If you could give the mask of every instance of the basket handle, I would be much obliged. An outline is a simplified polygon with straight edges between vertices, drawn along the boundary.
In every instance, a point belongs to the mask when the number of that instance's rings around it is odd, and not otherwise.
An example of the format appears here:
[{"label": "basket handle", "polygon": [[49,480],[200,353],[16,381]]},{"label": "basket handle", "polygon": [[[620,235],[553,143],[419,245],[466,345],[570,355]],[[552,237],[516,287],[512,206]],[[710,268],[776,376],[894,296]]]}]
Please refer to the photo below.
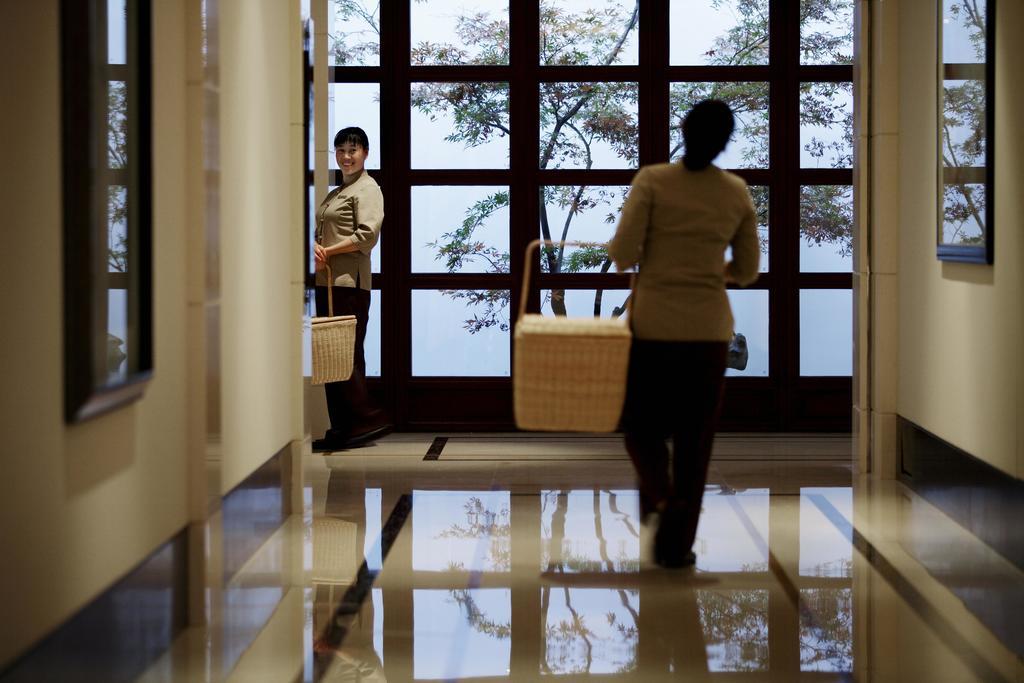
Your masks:
[{"label": "basket handle", "polygon": [[329,262],[325,262],[327,274],[327,285],[328,307],[328,317],[334,317],[333,300],[333,295],[334,281],[331,266],[330,268]]},{"label": "basket handle", "polygon": [[[521,320],[525,314],[526,310],[526,303],[529,291],[530,276],[532,269],[531,257],[533,252],[538,249],[541,244],[552,245],[557,244],[552,240],[547,240],[538,238],[531,241],[526,248],[523,281],[521,291],[519,311],[517,320]],[[626,312],[630,313],[632,305],[632,299],[635,294],[636,288],[636,276],[634,272],[630,279],[630,287],[631,293],[626,302]],[[569,241],[566,241],[557,243],[563,246],[579,246],[595,244],[591,242]]]}]

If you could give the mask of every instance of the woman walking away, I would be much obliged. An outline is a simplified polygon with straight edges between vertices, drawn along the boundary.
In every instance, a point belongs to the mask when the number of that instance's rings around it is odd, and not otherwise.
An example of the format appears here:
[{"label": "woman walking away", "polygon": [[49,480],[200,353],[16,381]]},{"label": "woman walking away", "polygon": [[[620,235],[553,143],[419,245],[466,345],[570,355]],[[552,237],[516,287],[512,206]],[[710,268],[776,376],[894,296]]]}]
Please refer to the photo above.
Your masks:
[{"label": "woman walking away", "polygon": [[[708,99],[695,105],[682,123],[685,151],[682,163],[664,163],[643,167],[636,174],[608,252],[619,270],[640,266],[630,320],[633,332],[624,418],[626,446],[638,475],[642,516],[661,512],[655,539],[655,559],[660,566],[679,567],[695,564],[693,547],[720,406],[728,344],[733,332],[733,319],[725,285],[730,282],[745,286],[757,279],[759,256],[756,213],[745,181],[711,163],[727,145],[734,128],[734,117],[727,103]],[[671,459],[665,442],[670,436],[673,440]],[[732,260],[725,263],[725,251],[732,246]]]}]

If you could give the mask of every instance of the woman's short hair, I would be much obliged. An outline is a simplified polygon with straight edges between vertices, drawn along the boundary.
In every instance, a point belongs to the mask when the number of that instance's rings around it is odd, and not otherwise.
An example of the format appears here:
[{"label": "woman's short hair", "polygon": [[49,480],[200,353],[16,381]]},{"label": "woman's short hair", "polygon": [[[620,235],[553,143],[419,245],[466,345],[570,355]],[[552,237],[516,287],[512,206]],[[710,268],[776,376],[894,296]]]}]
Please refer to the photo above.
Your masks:
[{"label": "woman's short hair", "polygon": [[734,131],[734,117],[729,105],[720,100],[708,99],[697,103],[687,114],[681,126],[685,145],[684,164],[689,170],[700,170],[706,168],[724,149]]},{"label": "woman's short hair", "polygon": [[352,126],[339,130],[334,139],[334,148],[338,148],[345,144],[349,143],[362,146],[367,152],[370,148],[368,137],[362,128]]}]

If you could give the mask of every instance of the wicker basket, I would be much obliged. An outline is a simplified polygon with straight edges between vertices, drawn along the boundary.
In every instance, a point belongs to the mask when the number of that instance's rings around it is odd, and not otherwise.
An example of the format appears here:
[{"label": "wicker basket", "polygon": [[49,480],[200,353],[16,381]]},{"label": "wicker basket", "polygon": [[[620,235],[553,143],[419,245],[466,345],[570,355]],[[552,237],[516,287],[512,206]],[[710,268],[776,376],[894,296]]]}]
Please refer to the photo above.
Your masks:
[{"label": "wicker basket", "polygon": [[[524,313],[529,281],[529,266],[525,272],[518,319],[515,332],[514,407],[516,423],[519,429],[541,431],[608,432],[617,429],[625,396],[631,333],[626,321],[618,320],[554,317]],[[527,247],[526,264],[541,241],[536,240]]]},{"label": "wicker basket", "polygon": [[315,317],[311,319],[312,359],[312,373],[311,384],[315,385],[348,380],[352,374],[354,362],[354,347],[356,335],[357,321],[355,316],[333,316],[333,279],[328,265],[328,317]]}]

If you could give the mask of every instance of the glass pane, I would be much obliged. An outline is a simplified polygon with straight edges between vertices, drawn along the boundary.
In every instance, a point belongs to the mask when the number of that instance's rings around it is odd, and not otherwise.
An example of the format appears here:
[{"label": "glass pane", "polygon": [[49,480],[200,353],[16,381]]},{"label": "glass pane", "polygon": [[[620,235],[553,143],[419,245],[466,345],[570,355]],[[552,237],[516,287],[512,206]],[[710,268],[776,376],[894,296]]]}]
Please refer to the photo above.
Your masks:
[{"label": "glass pane", "polygon": [[511,572],[511,548],[510,493],[506,491],[413,491],[413,571],[426,571]]},{"label": "glass pane", "polygon": [[509,290],[413,290],[412,294],[412,370],[414,376],[510,376]]},{"label": "glass pane", "polygon": [[963,245],[983,245],[985,241],[984,225],[986,204],[986,185],[977,183],[946,183],[943,188],[944,198],[943,231],[942,235],[944,244]]},{"label": "glass pane", "polygon": [[[371,294],[371,298],[366,337],[364,341],[364,356],[366,364],[366,377],[381,377],[381,339],[380,328],[381,292],[375,289]],[[312,375],[311,358],[311,336],[308,318],[315,317],[315,302],[311,290],[308,295],[309,299],[306,303],[303,330],[303,374],[308,377]]]},{"label": "glass pane", "polygon": [[800,590],[800,600],[807,609],[800,612],[800,649],[801,671],[840,672],[852,672],[853,667],[852,608],[852,588],[818,588]]},{"label": "glass pane", "polygon": [[710,98],[722,100],[730,105],[736,118],[736,126],[730,143],[714,163],[721,168],[767,168],[769,161],[769,84],[761,82],[728,82],[718,83],[696,82],[678,82],[670,84],[670,120],[671,126],[670,159],[681,158],[684,152],[682,125],[684,117],[697,102]]},{"label": "glass pane", "polygon": [[509,52],[509,16],[507,0],[432,0],[428,2],[410,2],[411,22],[411,65],[482,65],[507,64]]},{"label": "glass pane", "polygon": [[697,598],[706,647],[708,670],[712,672],[727,671],[767,671],[769,667],[768,626],[768,611],[769,591],[764,589],[714,591],[698,589]]},{"label": "glass pane", "polygon": [[852,489],[848,487],[836,488],[800,488],[800,575],[807,576],[850,578],[852,574],[852,510],[853,506]]},{"label": "glass pane", "polygon": [[[748,186],[754,204],[758,219],[758,225],[757,230],[761,253],[759,261],[759,272],[765,273],[769,271],[769,188],[765,186]],[[731,246],[726,248],[725,261],[732,260],[732,251]]]},{"label": "glass pane", "polygon": [[852,64],[853,58],[854,0],[801,0],[801,64],[820,65]]},{"label": "glass pane", "polygon": [[540,150],[539,169],[637,168],[638,160],[638,84],[634,82],[561,83],[540,83]]},{"label": "glass pane", "polygon": [[986,60],[986,51],[985,30],[988,11],[987,2],[972,0],[944,0],[941,31],[942,47],[942,61],[947,64],[983,64]]},{"label": "glass pane", "polygon": [[670,65],[748,65],[767,64],[769,59],[769,0],[719,0],[715,2],[704,0],[670,0]]},{"label": "glass pane", "polygon": [[[543,272],[566,273],[616,271],[608,261],[604,244],[613,237],[621,209],[629,190],[629,186],[546,186],[541,189],[540,238],[544,239],[549,235],[558,245],[539,249]],[[562,234],[566,240],[586,243],[585,247],[563,246]]]},{"label": "glass pane", "polygon": [[540,601],[546,607],[543,612],[544,643],[540,674],[625,674],[637,670],[638,662],[639,625],[638,620],[640,604],[639,590],[631,589],[603,589],[542,587]]},{"label": "glass pane", "polygon": [[853,186],[801,186],[800,225],[801,236],[800,251],[800,266],[802,272],[852,272]]},{"label": "glass pane", "polygon": [[124,186],[109,186],[107,196],[108,255],[107,262],[108,272],[127,273],[129,264],[128,223],[128,189]]},{"label": "glass pane", "polygon": [[561,290],[541,290],[541,313],[545,315],[566,315],[570,317],[592,317],[615,318],[625,315],[626,302],[630,294],[629,290],[591,290],[563,289]]},{"label": "glass pane", "polygon": [[852,376],[852,294],[850,289],[822,290],[801,290],[800,295],[800,375],[805,376]]},{"label": "glass pane", "polygon": [[801,83],[800,137],[801,151],[801,168],[852,168],[852,131],[853,103],[851,82]]},{"label": "glass pane", "polygon": [[639,526],[639,499],[637,491],[596,491],[592,490],[564,491],[541,491],[542,506],[541,517],[541,570],[567,573],[584,572],[639,572],[640,555]]},{"label": "glass pane", "polygon": [[[943,119],[941,152],[943,168],[943,243],[957,245],[983,245],[985,241],[986,198],[985,171],[987,142],[985,81],[976,79],[957,80],[947,79],[943,81],[942,103]],[[967,67],[964,71],[979,71],[984,67]]]},{"label": "glass pane", "polygon": [[414,142],[410,150],[411,168],[418,169],[485,168],[509,168],[509,97],[508,82],[468,82],[464,83],[413,83],[411,87],[411,138]]},{"label": "glass pane", "polygon": [[127,0],[107,0],[107,60],[109,64],[126,64],[127,50]]},{"label": "glass pane", "polygon": [[540,0],[540,65],[638,65],[639,2],[621,0]]},{"label": "glass pane", "polygon": [[737,490],[724,486],[709,486],[705,493],[694,546],[698,571],[725,572],[768,572],[769,489],[748,489],[737,495]]},{"label": "glass pane", "polygon": [[330,83],[328,91],[328,115],[330,140],[328,146],[328,161],[330,169],[339,169],[336,156],[333,152],[333,140],[336,133],[345,127],[358,126],[365,131],[369,140],[370,148],[365,164],[366,169],[380,169],[380,159],[381,132],[380,123],[380,85],[376,83]]},{"label": "glass pane", "polygon": [[730,368],[726,369],[726,376],[742,376],[767,377],[769,373],[769,299],[767,290],[728,290],[728,296],[734,319],[734,331],[737,335],[742,334],[746,339],[748,350],[748,361],[745,370]]},{"label": "glass pane", "polygon": [[494,676],[506,677],[510,669],[511,646],[511,589],[489,589],[413,590],[413,620],[414,679],[450,680]]},{"label": "glass pane", "polygon": [[335,66],[378,66],[380,62],[380,13],[381,3],[377,0],[328,0],[328,64]]},{"label": "glass pane", "polygon": [[115,384],[128,378],[128,346],[129,342],[128,317],[128,298],[126,289],[109,289],[107,297],[107,326],[106,379],[107,383]]},{"label": "glass pane", "polygon": [[366,377],[380,377],[382,368],[381,361],[381,294],[380,290],[373,290],[371,294],[370,310],[368,316],[367,330],[364,342],[364,354],[366,365]]},{"label": "glass pane", "polygon": [[412,273],[509,273],[509,188],[490,186],[419,186],[412,188],[411,201]]},{"label": "glass pane", "polygon": [[128,167],[127,126],[128,119],[127,84],[123,81],[109,81],[108,86],[108,105],[107,109],[108,117],[107,161],[110,169],[122,169]]}]

